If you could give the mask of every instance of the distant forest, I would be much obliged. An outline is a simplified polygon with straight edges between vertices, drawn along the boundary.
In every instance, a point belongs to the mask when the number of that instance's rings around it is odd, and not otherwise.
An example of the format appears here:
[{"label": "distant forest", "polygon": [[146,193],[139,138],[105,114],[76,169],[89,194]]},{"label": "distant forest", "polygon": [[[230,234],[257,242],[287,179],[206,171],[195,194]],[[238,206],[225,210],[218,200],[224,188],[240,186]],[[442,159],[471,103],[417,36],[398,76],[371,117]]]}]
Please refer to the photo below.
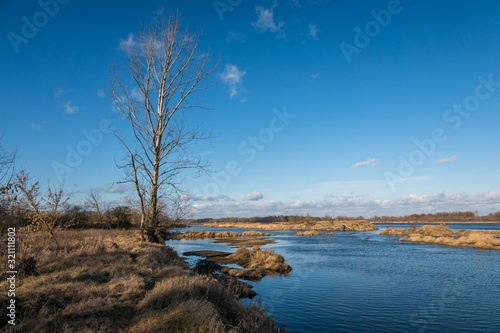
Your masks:
[{"label": "distant forest", "polygon": [[485,216],[479,216],[477,212],[470,212],[439,212],[432,214],[414,214],[402,216],[377,216],[370,218],[364,218],[363,216],[355,217],[339,216],[333,217],[328,215],[323,217],[315,217],[308,214],[304,216],[302,215],[284,215],[257,217],[230,217],[214,219],[213,218],[191,219],[184,219],[183,223],[222,223],[239,222],[258,223],[256,222],[270,223],[283,222],[298,223],[306,221],[342,221],[363,220],[376,223],[393,222],[413,222],[417,223],[422,222],[500,222],[500,212],[492,213]]}]

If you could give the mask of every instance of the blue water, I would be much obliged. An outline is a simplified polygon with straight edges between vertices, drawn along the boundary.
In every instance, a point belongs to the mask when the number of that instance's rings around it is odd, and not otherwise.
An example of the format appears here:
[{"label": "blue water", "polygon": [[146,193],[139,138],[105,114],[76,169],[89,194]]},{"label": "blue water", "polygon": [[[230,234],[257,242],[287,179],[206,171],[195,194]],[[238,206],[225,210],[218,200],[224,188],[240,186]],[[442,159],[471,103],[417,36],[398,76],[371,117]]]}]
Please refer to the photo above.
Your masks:
[{"label": "blue water", "polygon": [[[393,241],[394,236],[384,236],[378,235],[388,224],[378,224],[380,230],[367,232],[337,232],[332,236],[282,236],[282,234],[295,232],[267,232],[281,235],[271,237],[277,243],[265,245],[283,255],[294,269],[288,276],[266,277],[258,282],[250,282],[260,297],[262,304],[277,321],[293,332],[500,332],[500,251],[493,251]],[[180,253],[193,250],[207,250],[234,251],[225,244],[215,244],[208,240],[182,240],[166,242]],[[499,230],[500,224],[447,224],[454,230],[464,229]],[[392,224],[389,226],[408,228],[408,224]],[[230,231],[245,231],[248,229],[226,229]],[[199,230],[222,230],[206,228],[193,228]]]}]

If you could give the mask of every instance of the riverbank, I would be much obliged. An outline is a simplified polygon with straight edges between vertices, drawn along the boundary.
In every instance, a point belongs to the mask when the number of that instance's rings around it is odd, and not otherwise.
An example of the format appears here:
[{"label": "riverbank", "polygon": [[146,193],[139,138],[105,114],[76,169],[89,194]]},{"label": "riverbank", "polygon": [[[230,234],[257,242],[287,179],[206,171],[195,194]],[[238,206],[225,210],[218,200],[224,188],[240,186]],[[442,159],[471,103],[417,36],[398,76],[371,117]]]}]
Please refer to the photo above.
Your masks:
[{"label": "riverbank", "polygon": [[[18,246],[17,251],[18,279],[16,285],[16,326],[6,324],[6,317],[1,320],[4,332],[215,332],[280,332],[264,309],[257,305],[246,305],[238,299],[253,294],[250,286],[231,277],[225,276],[216,277],[197,273],[186,264],[170,246],[140,242],[137,230],[63,230],[55,232],[55,237],[41,233],[29,233],[21,229],[17,233]],[[0,288],[8,290],[6,269],[2,269]],[[0,304],[7,304],[7,294],[0,294]]]}]

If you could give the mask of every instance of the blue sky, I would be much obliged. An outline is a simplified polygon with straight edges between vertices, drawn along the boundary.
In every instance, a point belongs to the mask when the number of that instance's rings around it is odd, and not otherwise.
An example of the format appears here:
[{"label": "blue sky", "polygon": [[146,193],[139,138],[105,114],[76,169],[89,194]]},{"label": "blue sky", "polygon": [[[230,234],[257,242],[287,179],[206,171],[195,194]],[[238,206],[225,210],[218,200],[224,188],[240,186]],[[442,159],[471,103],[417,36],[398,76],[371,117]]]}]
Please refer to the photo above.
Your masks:
[{"label": "blue sky", "polygon": [[[190,117],[191,121],[210,131],[214,137],[210,142],[200,143],[194,150],[210,159],[214,174],[193,179],[187,173],[185,182],[195,217],[244,216],[279,214],[347,215],[354,216],[395,215],[437,211],[476,210],[483,214],[500,210],[500,157],[498,124],[500,120],[500,5],[497,1],[462,1],[452,3],[421,0],[415,1],[268,1],[110,1],[54,1],[3,1],[0,5],[1,39],[0,88],[2,92],[0,131],[5,147],[18,153],[17,168],[26,168],[45,183],[57,184],[61,177],[75,204],[82,201],[90,188],[100,188],[108,200],[119,203],[132,194],[127,187],[113,184],[121,179],[123,173],[115,165],[125,155],[116,139],[100,130],[100,122],[107,117],[116,127],[126,129],[128,125],[113,112],[105,91],[110,79],[110,65],[124,61],[123,43],[136,37],[141,26],[149,24],[157,17],[178,10],[192,30],[205,29],[201,48],[221,56],[221,61],[211,80],[216,84],[201,95],[210,111],[195,110]],[[67,163],[68,152],[79,150],[85,154]],[[66,165],[64,172],[54,172],[54,165]],[[225,173],[228,163],[239,172]]]}]

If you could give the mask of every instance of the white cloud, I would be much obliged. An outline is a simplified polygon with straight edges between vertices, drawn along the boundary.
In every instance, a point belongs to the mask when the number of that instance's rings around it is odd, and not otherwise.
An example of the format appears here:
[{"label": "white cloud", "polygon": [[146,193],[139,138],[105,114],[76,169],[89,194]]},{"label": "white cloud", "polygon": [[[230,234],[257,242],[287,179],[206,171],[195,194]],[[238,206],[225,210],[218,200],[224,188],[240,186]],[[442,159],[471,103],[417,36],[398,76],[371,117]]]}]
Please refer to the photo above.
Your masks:
[{"label": "white cloud", "polygon": [[281,20],[277,25],[274,20],[274,15],[273,11],[277,6],[277,1],[275,1],[272,7],[268,9],[266,9],[260,6],[256,6],[256,10],[258,17],[258,21],[250,23],[260,32],[264,32],[269,31],[275,33],[281,33],[281,29],[285,23]]},{"label": "white cloud", "polygon": [[97,94],[98,98],[102,99],[103,98],[106,96],[105,91],[103,89],[99,89],[97,92]]},{"label": "white cloud", "polygon": [[245,72],[238,69],[237,66],[231,64],[227,64],[226,63],[224,72],[221,75],[221,79],[223,83],[230,84],[232,85],[240,83],[242,78],[245,74]]},{"label": "white cloud", "polygon": [[126,52],[130,51],[130,50],[138,45],[138,43],[135,39],[135,37],[131,32],[126,40],[120,40],[119,47],[122,50]]},{"label": "white cloud", "polygon": [[436,163],[440,164],[444,164],[451,163],[455,161],[457,157],[457,155],[453,155],[453,156],[446,158],[442,158],[437,160]]},{"label": "white cloud", "polygon": [[30,127],[39,132],[43,131],[42,130],[42,128],[37,124],[33,122],[31,124],[30,122]]},{"label": "white cloud", "polygon": [[263,194],[260,192],[253,192],[248,194],[244,197],[245,202],[246,201],[256,201],[260,200],[264,198]]},{"label": "white cloud", "polygon": [[237,95],[242,91],[240,87],[243,76],[247,73],[244,71],[240,71],[236,65],[230,64],[225,64],[224,72],[220,74],[220,79],[222,83],[229,85],[230,89],[230,97],[231,99]]},{"label": "white cloud", "polygon": [[293,214],[304,214],[308,212],[316,216],[323,216],[327,214],[334,216],[342,215],[371,217],[376,216],[390,216],[407,215],[415,213],[432,213],[446,211],[478,211],[483,215],[493,212],[500,211],[500,192],[486,192],[475,195],[458,192],[452,192],[433,195],[408,195],[390,200],[381,200],[357,196],[341,196],[334,199],[326,199],[315,201],[292,200],[288,201],[250,202],[209,203],[193,204],[193,212],[196,217],[248,216],[280,215]]},{"label": "white cloud", "polygon": [[74,114],[79,112],[79,107],[77,106],[71,106],[71,100],[67,100],[69,101],[65,104],[64,105],[65,109],[65,113],[68,114]]},{"label": "white cloud", "polygon": [[357,163],[351,166],[350,168],[368,167],[375,167],[378,161],[377,159],[373,158],[367,158],[365,161]]},{"label": "white cloud", "polygon": [[314,39],[317,39],[317,35],[318,31],[316,25],[312,24],[310,24],[308,25],[309,31],[308,36],[310,36]]}]

